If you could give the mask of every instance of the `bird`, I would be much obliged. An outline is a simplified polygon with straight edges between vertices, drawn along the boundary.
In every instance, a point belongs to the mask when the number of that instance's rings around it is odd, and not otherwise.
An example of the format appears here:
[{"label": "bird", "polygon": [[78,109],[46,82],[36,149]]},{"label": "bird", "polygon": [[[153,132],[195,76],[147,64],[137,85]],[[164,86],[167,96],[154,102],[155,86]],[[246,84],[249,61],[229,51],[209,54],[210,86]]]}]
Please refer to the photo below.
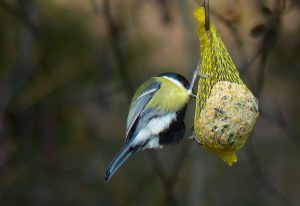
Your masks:
[{"label": "bird", "polygon": [[152,77],[143,83],[137,90],[132,99],[127,119],[125,144],[111,162],[106,171],[104,181],[108,182],[120,166],[135,152],[147,149],[159,149],[166,145],[179,142],[183,139],[185,132],[185,126],[184,119],[188,103],[193,95],[192,87],[186,78],[177,73],[168,72],[155,77]]}]

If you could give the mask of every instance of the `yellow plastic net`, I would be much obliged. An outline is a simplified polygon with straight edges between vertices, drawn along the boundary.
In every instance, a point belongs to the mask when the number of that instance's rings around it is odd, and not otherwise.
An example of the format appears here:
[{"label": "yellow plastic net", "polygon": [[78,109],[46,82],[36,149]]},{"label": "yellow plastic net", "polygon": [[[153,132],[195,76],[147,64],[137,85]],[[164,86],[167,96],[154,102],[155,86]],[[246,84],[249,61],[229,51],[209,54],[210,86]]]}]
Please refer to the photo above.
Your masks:
[{"label": "yellow plastic net", "polygon": [[205,11],[203,6],[193,13],[199,24],[198,35],[200,41],[201,61],[201,74],[207,75],[207,78],[200,77],[198,83],[198,88],[196,102],[195,118],[194,122],[195,132],[199,143],[209,150],[214,152],[224,160],[227,164],[231,165],[237,160],[236,156],[236,152],[243,146],[254,127],[258,114],[258,105],[256,99],[244,84],[240,78],[239,73],[232,60],[214,25],[211,22],[208,30],[205,29]]}]

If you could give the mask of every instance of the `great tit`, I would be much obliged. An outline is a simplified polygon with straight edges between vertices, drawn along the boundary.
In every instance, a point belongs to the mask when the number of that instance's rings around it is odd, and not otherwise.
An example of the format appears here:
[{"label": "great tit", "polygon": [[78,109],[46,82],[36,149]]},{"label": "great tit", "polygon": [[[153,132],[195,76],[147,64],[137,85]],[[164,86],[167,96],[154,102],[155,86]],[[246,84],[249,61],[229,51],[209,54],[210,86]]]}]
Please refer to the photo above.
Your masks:
[{"label": "great tit", "polygon": [[127,120],[125,144],[109,165],[105,175],[105,182],[108,182],[117,169],[121,166],[130,155],[140,150],[149,149],[158,149],[166,145],[179,142],[184,137],[185,127],[184,118],[187,106],[191,97],[193,96],[191,88],[186,78],[179,74],[175,73],[165,73],[156,77],[152,77],[141,85],[133,96],[131,103]]}]

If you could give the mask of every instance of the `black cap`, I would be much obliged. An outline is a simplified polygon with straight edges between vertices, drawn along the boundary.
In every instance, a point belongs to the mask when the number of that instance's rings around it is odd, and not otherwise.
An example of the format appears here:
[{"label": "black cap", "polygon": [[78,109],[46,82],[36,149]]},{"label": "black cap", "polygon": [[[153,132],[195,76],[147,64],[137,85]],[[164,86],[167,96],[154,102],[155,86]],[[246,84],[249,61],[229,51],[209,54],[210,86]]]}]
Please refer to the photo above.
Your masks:
[{"label": "black cap", "polygon": [[177,73],[167,72],[168,73],[163,73],[158,76],[161,77],[168,77],[176,80],[182,84],[186,89],[189,89],[190,84],[189,83],[187,79],[183,76]]}]

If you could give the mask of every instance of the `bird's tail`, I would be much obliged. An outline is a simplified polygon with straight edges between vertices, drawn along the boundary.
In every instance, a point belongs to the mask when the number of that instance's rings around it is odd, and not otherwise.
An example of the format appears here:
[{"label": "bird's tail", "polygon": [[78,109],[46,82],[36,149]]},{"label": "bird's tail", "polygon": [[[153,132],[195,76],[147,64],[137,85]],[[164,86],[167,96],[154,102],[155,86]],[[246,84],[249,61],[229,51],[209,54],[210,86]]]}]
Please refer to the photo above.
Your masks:
[{"label": "bird's tail", "polygon": [[136,151],[137,150],[131,147],[133,142],[134,141],[130,141],[126,143],[119,152],[114,158],[109,165],[106,172],[104,180],[106,182],[108,182],[116,171],[130,156],[130,155]]}]

